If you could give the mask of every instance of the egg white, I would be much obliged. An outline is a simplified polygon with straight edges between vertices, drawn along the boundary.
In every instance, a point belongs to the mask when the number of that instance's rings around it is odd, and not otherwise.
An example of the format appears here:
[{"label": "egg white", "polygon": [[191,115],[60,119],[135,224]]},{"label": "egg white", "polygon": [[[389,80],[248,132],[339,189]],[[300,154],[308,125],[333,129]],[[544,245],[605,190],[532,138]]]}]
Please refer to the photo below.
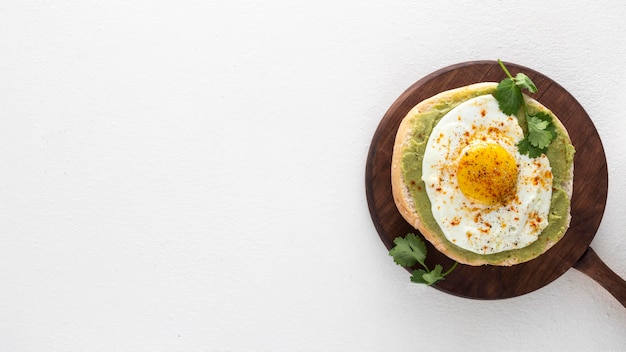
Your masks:
[{"label": "egg white", "polygon": [[[431,205],[433,216],[447,239],[459,247],[480,254],[490,254],[525,247],[536,241],[539,235],[547,225],[552,193],[552,175],[548,158],[544,155],[533,159],[519,153],[516,145],[523,137],[523,132],[516,117],[502,113],[495,98],[491,95],[483,95],[462,103],[447,113],[434,127],[427,143],[422,166],[422,176]],[[494,143],[504,148],[515,158],[518,169],[517,185],[514,197],[504,203],[488,206],[477,202],[465,196],[459,188],[456,177],[456,167],[459,157],[463,152],[477,143]]]}]

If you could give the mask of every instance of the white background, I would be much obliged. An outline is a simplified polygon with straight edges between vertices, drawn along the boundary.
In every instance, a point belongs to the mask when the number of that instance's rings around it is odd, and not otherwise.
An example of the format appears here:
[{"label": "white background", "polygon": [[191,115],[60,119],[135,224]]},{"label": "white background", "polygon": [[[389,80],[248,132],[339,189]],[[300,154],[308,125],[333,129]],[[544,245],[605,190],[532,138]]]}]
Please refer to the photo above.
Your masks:
[{"label": "white background", "polygon": [[569,2],[480,0],[459,2],[401,0],[363,1],[5,1],[0,6],[0,351],[208,351],[623,350],[626,346],[626,309],[594,281],[573,269],[542,289],[520,297],[498,301],[468,300],[410,283],[408,273],[392,261],[372,225],[365,198],[364,175],[368,147],[378,123],[392,102],[411,84],[434,70],[463,61],[500,58],[532,68],[554,79],[573,94],[591,116],[604,143],[609,166],[609,194],[605,217],[591,247],[621,276],[626,278],[626,150],[624,146],[626,93],[626,3],[617,1]]}]

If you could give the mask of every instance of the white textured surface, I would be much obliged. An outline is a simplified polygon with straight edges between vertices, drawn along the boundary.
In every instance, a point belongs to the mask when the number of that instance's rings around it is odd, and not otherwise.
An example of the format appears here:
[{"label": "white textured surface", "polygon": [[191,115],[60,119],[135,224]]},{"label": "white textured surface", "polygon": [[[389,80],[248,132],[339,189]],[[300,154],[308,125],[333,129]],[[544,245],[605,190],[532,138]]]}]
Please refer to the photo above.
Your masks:
[{"label": "white textured surface", "polygon": [[364,165],[371,137],[388,106],[413,82],[436,69],[466,60],[500,58],[534,68],[559,82],[579,100],[597,125],[609,159],[610,185],[606,215],[592,246],[610,267],[626,278],[626,188],[625,107],[626,7],[623,2],[471,1],[460,2],[380,1],[61,1],[1,1],[0,7],[0,351],[257,351],[560,350],[620,350],[626,346],[626,310],[588,277],[572,269],[540,291],[504,301],[477,301],[458,298],[408,282],[408,274],[392,262],[371,224],[364,193]]}]

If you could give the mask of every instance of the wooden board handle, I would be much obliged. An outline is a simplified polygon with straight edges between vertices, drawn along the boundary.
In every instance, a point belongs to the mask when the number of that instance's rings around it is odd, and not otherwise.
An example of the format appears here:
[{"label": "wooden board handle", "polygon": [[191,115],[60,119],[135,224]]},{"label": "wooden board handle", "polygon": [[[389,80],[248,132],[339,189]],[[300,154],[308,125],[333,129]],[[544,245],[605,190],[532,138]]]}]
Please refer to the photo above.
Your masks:
[{"label": "wooden board handle", "polygon": [[573,267],[582,272],[597,282],[616,298],[625,308],[626,306],[626,281],[609,268],[600,258],[590,246],[581,258]]}]

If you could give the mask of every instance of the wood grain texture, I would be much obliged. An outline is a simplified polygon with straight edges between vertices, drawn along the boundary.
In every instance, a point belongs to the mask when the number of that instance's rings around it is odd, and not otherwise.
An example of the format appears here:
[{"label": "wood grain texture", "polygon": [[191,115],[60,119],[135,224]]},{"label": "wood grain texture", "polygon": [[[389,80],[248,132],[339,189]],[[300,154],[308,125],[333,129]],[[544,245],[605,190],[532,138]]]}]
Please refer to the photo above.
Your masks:
[{"label": "wood grain texture", "polygon": [[[608,184],[608,174],[606,158],[599,135],[589,116],[572,95],[550,78],[532,69],[511,63],[505,63],[512,75],[523,72],[531,78],[539,90],[533,97],[555,113],[567,128],[576,150],[574,162],[574,189],[572,199],[572,220],[569,230],[557,244],[541,256],[528,262],[509,267],[460,265],[444,280],[433,286],[437,289],[461,297],[481,299],[504,299],[529,293],[550,283],[570,268],[584,255],[600,224],[606,203]],[[393,245],[393,239],[409,232],[418,233],[400,215],[393,200],[390,175],[392,152],[396,132],[401,121],[412,107],[421,101],[443,91],[479,82],[502,80],[505,76],[496,61],[474,61],[453,65],[434,72],[416,82],[398,97],[383,117],[372,139],[366,165],[366,194],[371,217],[382,242],[389,250]],[[428,243],[427,265],[442,264],[445,270],[453,265],[452,261]]]}]

